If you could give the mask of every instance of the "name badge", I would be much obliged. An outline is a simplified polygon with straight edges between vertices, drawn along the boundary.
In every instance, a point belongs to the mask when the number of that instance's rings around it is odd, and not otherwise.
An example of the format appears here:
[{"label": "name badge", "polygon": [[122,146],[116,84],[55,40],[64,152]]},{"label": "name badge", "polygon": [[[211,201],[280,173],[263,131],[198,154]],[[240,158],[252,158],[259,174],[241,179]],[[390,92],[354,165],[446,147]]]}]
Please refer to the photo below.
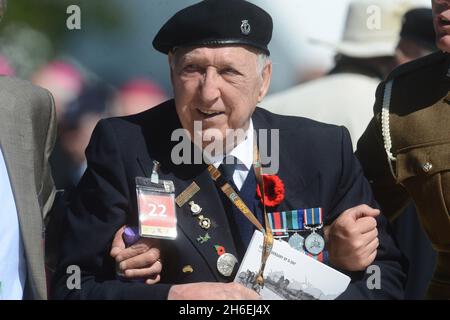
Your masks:
[{"label": "name badge", "polygon": [[175,206],[175,190],[173,181],[160,179],[156,182],[151,179],[143,177],[136,177],[136,189],[138,206],[139,224],[139,232],[140,236],[154,238],[167,239],[174,240],[177,236],[177,231],[176,224],[177,222]]}]

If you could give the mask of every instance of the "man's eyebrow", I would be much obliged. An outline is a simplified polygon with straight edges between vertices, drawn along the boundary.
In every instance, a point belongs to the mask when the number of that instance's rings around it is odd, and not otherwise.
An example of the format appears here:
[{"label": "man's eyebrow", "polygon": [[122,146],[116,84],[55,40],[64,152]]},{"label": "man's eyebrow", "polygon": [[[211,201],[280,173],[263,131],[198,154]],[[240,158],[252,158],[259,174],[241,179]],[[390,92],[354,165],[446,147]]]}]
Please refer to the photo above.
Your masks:
[{"label": "man's eyebrow", "polygon": [[191,53],[186,53],[180,57],[178,61],[181,62],[183,62],[195,60],[201,60],[202,58],[201,56]]},{"label": "man's eyebrow", "polygon": [[[235,59],[227,58],[228,57],[223,57],[220,59],[215,63],[217,67],[222,68],[230,67],[237,70],[241,69],[246,65],[240,61],[236,61]],[[198,63],[202,63],[202,62],[207,60],[207,58],[201,55],[200,55],[193,53],[187,53],[179,57],[177,62],[180,64],[184,64],[192,62]]]}]

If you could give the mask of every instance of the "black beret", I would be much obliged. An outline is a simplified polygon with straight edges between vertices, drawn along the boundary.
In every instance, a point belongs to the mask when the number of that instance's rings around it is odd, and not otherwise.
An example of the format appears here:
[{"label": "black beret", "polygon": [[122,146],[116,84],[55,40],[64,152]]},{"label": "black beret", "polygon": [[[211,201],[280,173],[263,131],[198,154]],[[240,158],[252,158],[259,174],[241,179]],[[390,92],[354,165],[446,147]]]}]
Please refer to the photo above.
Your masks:
[{"label": "black beret", "polygon": [[271,39],[273,26],[272,19],[268,13],[259,7],[249,2],[242,0],[205,0],[183,9],[169,19],[158,32],[153,41],[154,48],[162,53],[166,54],[175,47],[198,46],[208,46],[234,44],[242,44],[250,46],[262,51],[269,55],[270,53],[267,46]]},{"label": "black beret", "polygon": [[409,11],[404,15],[403,20],[400,36],[411,40],[422,46],[431,50],[437,50],[435,43],[435,32],[433,24],[432,9],[428,8],[417,8]]}]

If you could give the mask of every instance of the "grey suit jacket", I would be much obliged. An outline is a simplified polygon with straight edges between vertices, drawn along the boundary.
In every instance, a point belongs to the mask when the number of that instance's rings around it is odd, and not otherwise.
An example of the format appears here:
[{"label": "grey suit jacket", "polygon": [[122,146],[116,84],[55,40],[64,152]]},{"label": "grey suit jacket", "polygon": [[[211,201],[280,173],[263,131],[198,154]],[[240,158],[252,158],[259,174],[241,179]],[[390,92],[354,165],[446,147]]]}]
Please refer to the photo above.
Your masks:
[{"label": "grey suit jacket", "polygon": [[52,206],[55,194],[55,190],[48,160],[54,145],[56,134],[56,119],[53,99],[49,92],[37,87],[26,81],[10,77],[0,77],[0,145],[3,152],[11,183],[19,218],[20,227],[27,263],[27,278],[24,295],[25,299],[47,299],[46,281],[44,261],[44,233],[45,229],[43,221]]}]

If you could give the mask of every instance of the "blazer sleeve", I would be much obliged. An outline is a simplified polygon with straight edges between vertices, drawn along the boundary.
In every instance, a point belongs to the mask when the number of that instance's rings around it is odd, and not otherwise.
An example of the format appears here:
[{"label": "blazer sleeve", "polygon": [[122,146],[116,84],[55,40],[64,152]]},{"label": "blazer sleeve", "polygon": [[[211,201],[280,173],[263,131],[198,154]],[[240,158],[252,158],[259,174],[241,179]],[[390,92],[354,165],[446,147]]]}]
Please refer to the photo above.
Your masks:
[{"label": "blazer sleeve", "polygon": [[[70,201],[70,205],[62,231],[63,235],[59,263],[52,284],[51,297],[58,299],[166,299],[171,285],[165,284],[148,285],[141,283],[120,281],[115,279],[115,263],[109,254],[115,232],[125,223],[130,212],[129,197],[130,192],[120,150],[117,144],[116,134],[110,120],[101,120],[96,127],[86,150],[87,169]],[[81,288],[69,289],[67,284],[74,281],[73,277],[75,273],[67,272],[69,266],[79,267],[81,274]]]},{"label": "blazer sleeve", "polygon": [[[352,279],[350,284],[346,291],[338,298],[343,299],[402,299],[403,295],[406,278],[405,270],[406,266],[405,260],[394,241],[388,220],[383,215],[379,215],[376,219],[379,239],[379,245],[377,255],[372,265],[378,266],[380,271],[380,289],[369,289],[368,283],[371,283],[373,278],[368,279],[374,273],[366,272],[343,272],[348,274]],[[347,209],[362,204],[366,204],[372,207],[380,208],[374,198],[369,184],[364,175],[358,160],[353,153],[351,139],[347,129],[342,127],[341,161],[342,165],[339,186],[335,196],[331,212],[332,220]]]},{"label": "blazer sleeve", "polygon": [[50,92],[46,91],[46,98],[44,102],[45,106],[44,110],[48,112],[48,119],[45,118],[47,128],[46,132],[45,141],[42,154],[42,168],[41,173],[42,177],[41,186],[38,195],[39,202],[42,209],[43,220],[47,223],[50,215],[49,213],[52,207],[55,197],[56,191],[54,185],[49,159],[55,145],[57,124],[55,107],[53,98]]}]

